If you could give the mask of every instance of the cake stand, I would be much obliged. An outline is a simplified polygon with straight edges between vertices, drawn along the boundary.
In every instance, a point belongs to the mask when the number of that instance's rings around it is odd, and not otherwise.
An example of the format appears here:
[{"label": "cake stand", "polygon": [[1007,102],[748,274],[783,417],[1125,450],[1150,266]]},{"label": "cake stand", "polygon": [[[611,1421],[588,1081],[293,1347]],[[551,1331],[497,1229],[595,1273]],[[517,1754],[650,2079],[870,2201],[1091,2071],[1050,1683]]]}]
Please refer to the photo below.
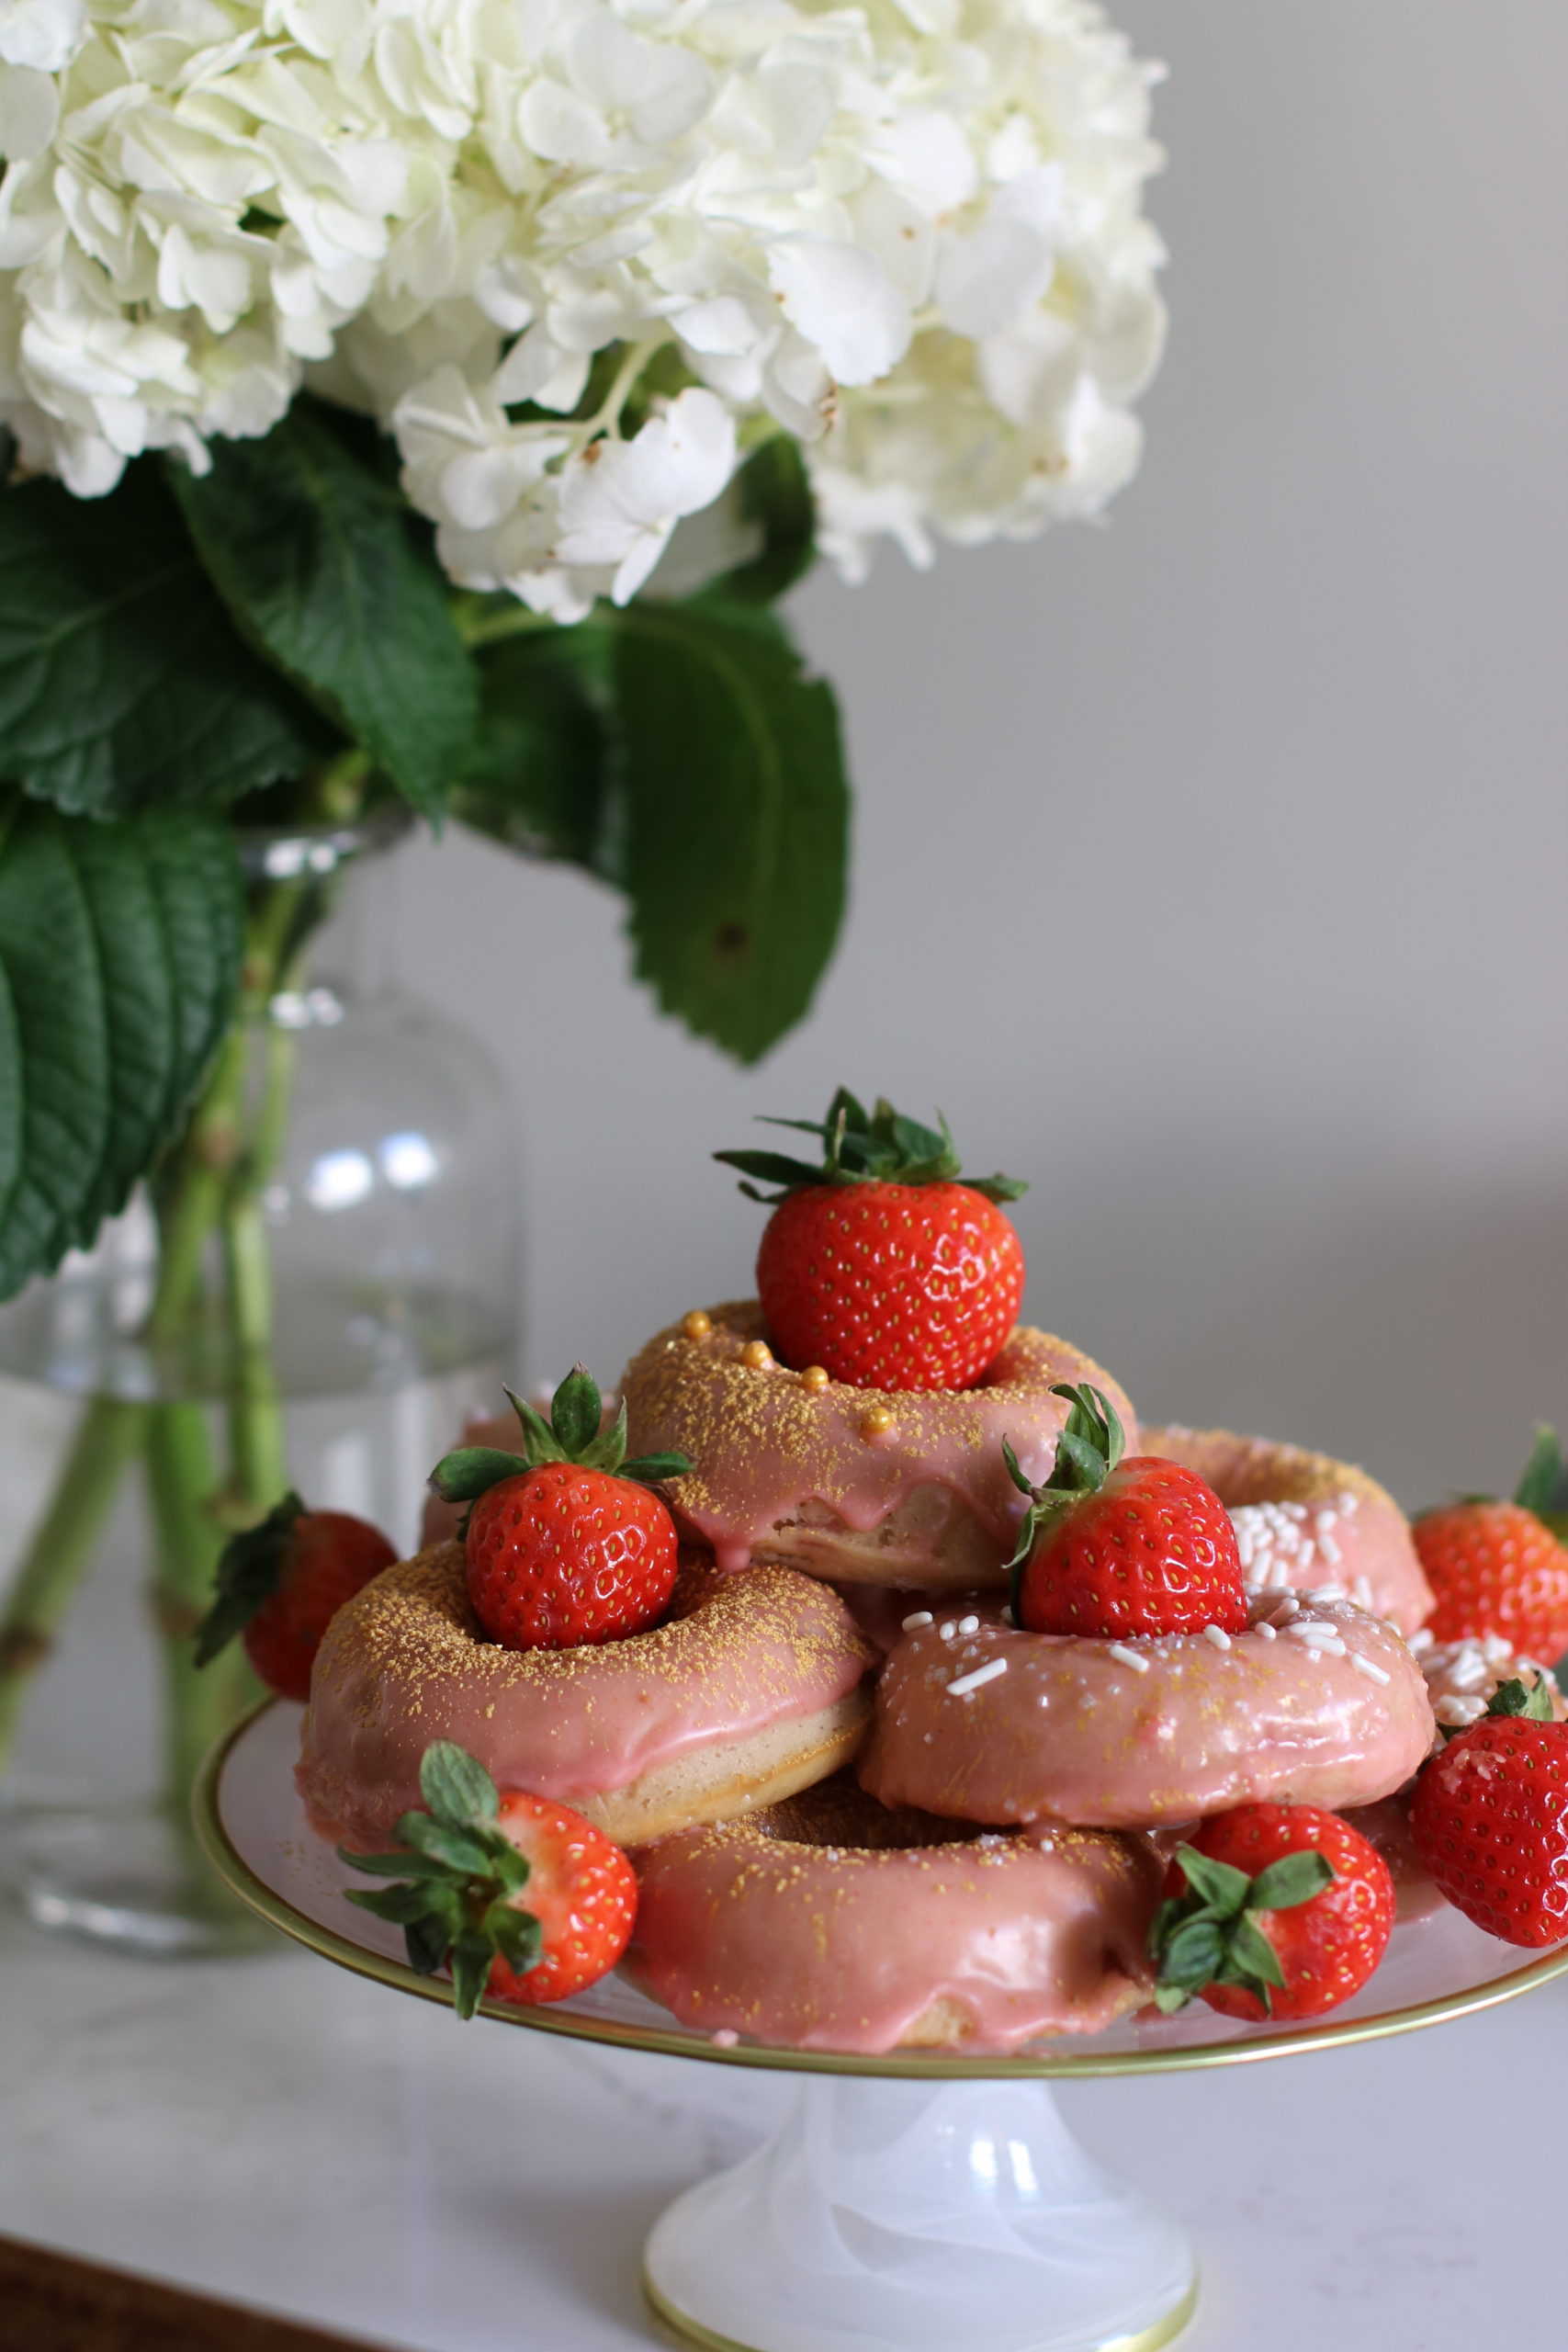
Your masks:
[{"label": "cake stand", "polygon": [[[1100,2035],[1043,2040],[1010,2057],[908,2051],[879,2058],[787,2050],[699,2035],[615,1975],[570,2001],[534,2010],[485,2002],[480,2014],[514,2027],[703,2061],[786,2071],[802,2078],[794,2106],[773,2138],[741,2164],[686,2191],[657,2222],[645,2250],[644,2287],[654,2313],[677,2340],[715,2352],[1152,2352],[1175,2338],[1197,2307],[1192,2250],[1179,2227],[1103,2173],[1066,2131],[1045,2080],[1211,2067],[1307,2052],[1431,2025],[1509,1998],[1568,1971],[1568,1945],[1530,1962],[1446,1908],[1397,1927],[1380,1971],[1356,1998],[1316,2023],[1247,2026],[1195,2005],[1176,2018],[1125,2020]],[[337,1964],[420,1997],[449,2003],[449,1987],[408,1967],[400,1933],[344,1899],[362,1880],[310,1826],[293,1783],[300,1710],[275,1701],[252,1714],[208,1759],[194,1796],[197,1834],[211,1862],[243,1901],[284,1932]]]}]

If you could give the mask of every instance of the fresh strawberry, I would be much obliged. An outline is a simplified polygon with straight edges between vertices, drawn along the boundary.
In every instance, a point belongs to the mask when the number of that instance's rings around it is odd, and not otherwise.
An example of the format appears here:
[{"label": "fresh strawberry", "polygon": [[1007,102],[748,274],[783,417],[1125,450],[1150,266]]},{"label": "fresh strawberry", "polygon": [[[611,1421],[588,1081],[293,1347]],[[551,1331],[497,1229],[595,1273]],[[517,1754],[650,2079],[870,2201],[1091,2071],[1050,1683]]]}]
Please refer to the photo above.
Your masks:
[{"label": "fresh strawberry", "polygon": [[1098,1388],[1063,1384],[1052,1390],[1071,1405],[1050,1480],[1041,1488],[1030,1485],[1007,1441],[1003,1448],[1011,1479],[1031,1499],[1012,1559],[1014,1615],[1019,1624],[1034,1632],[1110,1638],[1193,1633],[1213,1625],[1228,1634],[1246,1631],[1249,1619],[1236,1537],[1228,1512],[1213,1489],[1193,1472],[1156,1456],[1122,1458],[1125,1433],[1114,1408]]},{"label": "fresh strawberry", "polygon": [[1516,1679],[1495,1691],[1486,1714],[1454,1736],[1422,1770],[1412,1804],[1410,1827],[1418,1856],[1442,1894],[1470,1919],[1496,1938],[1537,1949],[1568,1939],[1568,1725],[1552,1721],[1551,1693],[1544,1679],[1529,1688]]},{"label": "fresh strawberry", "polygon": [[482,1995],[525,2006],[561,2000],[592,1984],[616,1963],[629,1939],[636,1915],[637,1882],[627,1857],[601,1831],[568,1806],[536,1794],[499,1791],[481,1765],[455,1743],[438,1740],[424,1749],[419,1780],[427,1810],[406,1813],[396,1825],[397,1851],[366,1856],[339,1848],[341,1858],[358,1871],[404,1881],[378,1891],[350,1890],[349,1899],[377,1917],[403,1928],[410,1963],[423,1975],[449,1963],[457,2014],[469,2018]]},{"label": "fresh strawberry", "polygon": [[399,1556],[390,1543],[371,1524],[346,1512],[309,1510],[292,1491],[258,1525],[231,1537],[217,1563],[215,1602],[197,1630],[196,1665],[204,1667],[238,1634],[257,1676],[283,1698],[308,1700],[314,1654],[330,1622],[341,1607]]},{"label": "fresh strawberry", "polygon": [[1393,1923],[1396,1896],[1388,1866],[1366,1839],[1339,1816],[1308,1805],[1248,1804],[1202,1822],[1191,1843],[1179,1846],[1168,1873],[1167,1896],[1150,1929],[1149,1950],[1158,1965],[1156,2005],[1168,2014],[1198,1995],[1213,2009],[1239,2018],[1298,2018],[1320,2014],[1350,1997],[1370,1978],[1383,1955]]},{"label": "fresh strawberry", "polygon": [[468,1591],[476,1614],[493,1640],[513,1649],[565,1648],[607,1642],[654,1625],[667,1607],[676,1577],[678,1540],[671,1514],[642,1481],[681,1476],[694,1465],[678,1453],[626,1461],[626,1408],[604,1430],[600,1391],[580,1364],[555,1392],[549,1421],[508,1390],[522,1426],[521,1455],[489,1448],[461,1448],[440,1462],[429,1482],[442,1500],[470,1503],[464,1538]]},{"label": "fresh strawberry", "polygon": [[767,1195],[744,1183],[747,1195],[773,1206],[756,1261],[760,1298],[780,1360],[797,1370],[817,1363],[840,1383],[888,1391],[958,1390],[972,1385],[996,1356],[1016,1322],[1024,1285],[1024,1260],[1016,1232],[997,1204],[1019,1198],[1027,1186],[1003,1176],[964,1181],[944,1121],[938,1132],[902,1117],[883,1099],[869,1116],[853,1096],[840,1088],[823,1122],[770,1121],[822,1137],[825,1148],[820,1166],[768,1151],[727,1151],[714,1157],[784,1191]]},{"label": "fresh strawberry", "polygon": [[1562,1455],[1555,1431],[1542,1428],[1512,1502],[1474,1496],[1427,1513],[1413,1522],[1414,1542],[1437,1602],[1426,1627],[1438,1643],[1497,1634],[1517,1652],[1551,1662],[1568,1650],[1568,1550],[1559,1539],[1565,1523],[1551,1508],[1562,1474]]}]

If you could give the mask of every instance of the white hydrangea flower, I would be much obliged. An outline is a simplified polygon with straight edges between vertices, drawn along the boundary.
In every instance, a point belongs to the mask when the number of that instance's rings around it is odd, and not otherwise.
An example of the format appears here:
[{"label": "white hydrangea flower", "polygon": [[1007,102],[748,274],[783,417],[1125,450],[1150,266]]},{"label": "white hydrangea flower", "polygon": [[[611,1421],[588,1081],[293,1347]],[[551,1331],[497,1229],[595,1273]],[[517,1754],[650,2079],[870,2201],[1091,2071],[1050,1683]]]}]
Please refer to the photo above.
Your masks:
[{"label": "white hydrangea flower", "polygon": [[719,502],[744,449],[780,427],[805,444],[827,552],[854,578],[887,537],[924,563],[940,537],[968,544],[1097,511],[1137,466],[1136,399],[1160,353],[1159,243],[1142,214],[1152,80],[1094,0],[0,0],[0,412],[29,468],[57,472],[80,495],[107,492],[131,455],[171,447],[200,468],[211,435],[266,433],[302,383],[375,412],[398,437],[410,497],[433,521],[451,576],[574,619],[601,594],[626,599],[653,574],[677,525]]}]

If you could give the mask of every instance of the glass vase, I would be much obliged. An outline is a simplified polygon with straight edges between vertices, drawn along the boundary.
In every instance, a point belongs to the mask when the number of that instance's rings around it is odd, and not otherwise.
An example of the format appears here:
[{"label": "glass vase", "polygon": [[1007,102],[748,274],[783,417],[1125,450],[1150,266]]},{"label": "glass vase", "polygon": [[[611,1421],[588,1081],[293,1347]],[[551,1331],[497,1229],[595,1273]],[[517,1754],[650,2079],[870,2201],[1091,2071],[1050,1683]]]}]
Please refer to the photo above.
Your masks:
[{"label": "glass vase", "polygon": [[378,1524],[400,1551],[414,1544],[426,1473],[473,1410],[493,1407],[516,1359],[519,1228],[515,1153],[502,1080],[468,1035],[395,986],[395,846],[404,826],[398,816],[243,837],[250,918],[243,1004],[182,1139],[96,1244],[0,1312],[0,1872],[38,1923],[163,1953],[213,1949],[249,1933],[194,1851],[186,1799],[199,1758],[257,1692],[239,1644],[198,1673],[191,1651],[223,1541],[295,1487],[310,1507],[348,1510]]}]

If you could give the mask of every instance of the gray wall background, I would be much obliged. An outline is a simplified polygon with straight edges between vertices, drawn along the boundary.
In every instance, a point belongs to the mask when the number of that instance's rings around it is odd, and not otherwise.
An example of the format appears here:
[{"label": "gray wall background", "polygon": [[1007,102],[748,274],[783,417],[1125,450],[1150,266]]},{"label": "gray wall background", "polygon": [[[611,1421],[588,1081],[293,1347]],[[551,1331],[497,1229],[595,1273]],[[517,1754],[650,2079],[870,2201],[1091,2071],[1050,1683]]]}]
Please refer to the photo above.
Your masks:
[{"label": "gray wall background", "polygon": [[836,1081],[948,1114],[972,1162],[1027,1174],[1028,1314],[1100,1353],[1147,1413],[1260,1430],[1363,1459],[1411,1502],[1511,1478],[1536,1416],[1568,1418],[1567,800],[1563,788],[1568,373],[1568,13],[1515,0],[1484,10],[1446,0],[1121,0],[1120,19],[1173,70],[1157,118],[1172,160],[1154,206],[1173,249],[1171,353],[1150,399],[1145,470],[1100,529],[946,559],[922,577],[889,551],[863,590],[815,579],[796,604],[805,640],[842,696],[860,798],[854,899],[845,943],[809,1021],[761,1070],[743,1074],[661,1019],[628,980],[616,902],[587,881],[459,841],[407,853],[395,886],[403,982],[471,1021],[504,1068],[519,1117],[530,1237],[525,1373],[549,1376],[581,1352],[607,1379],[647,1332],[691,1305],[747,1291],[760,1215],[705,1159],[763,1111],[818,1116]]}]

